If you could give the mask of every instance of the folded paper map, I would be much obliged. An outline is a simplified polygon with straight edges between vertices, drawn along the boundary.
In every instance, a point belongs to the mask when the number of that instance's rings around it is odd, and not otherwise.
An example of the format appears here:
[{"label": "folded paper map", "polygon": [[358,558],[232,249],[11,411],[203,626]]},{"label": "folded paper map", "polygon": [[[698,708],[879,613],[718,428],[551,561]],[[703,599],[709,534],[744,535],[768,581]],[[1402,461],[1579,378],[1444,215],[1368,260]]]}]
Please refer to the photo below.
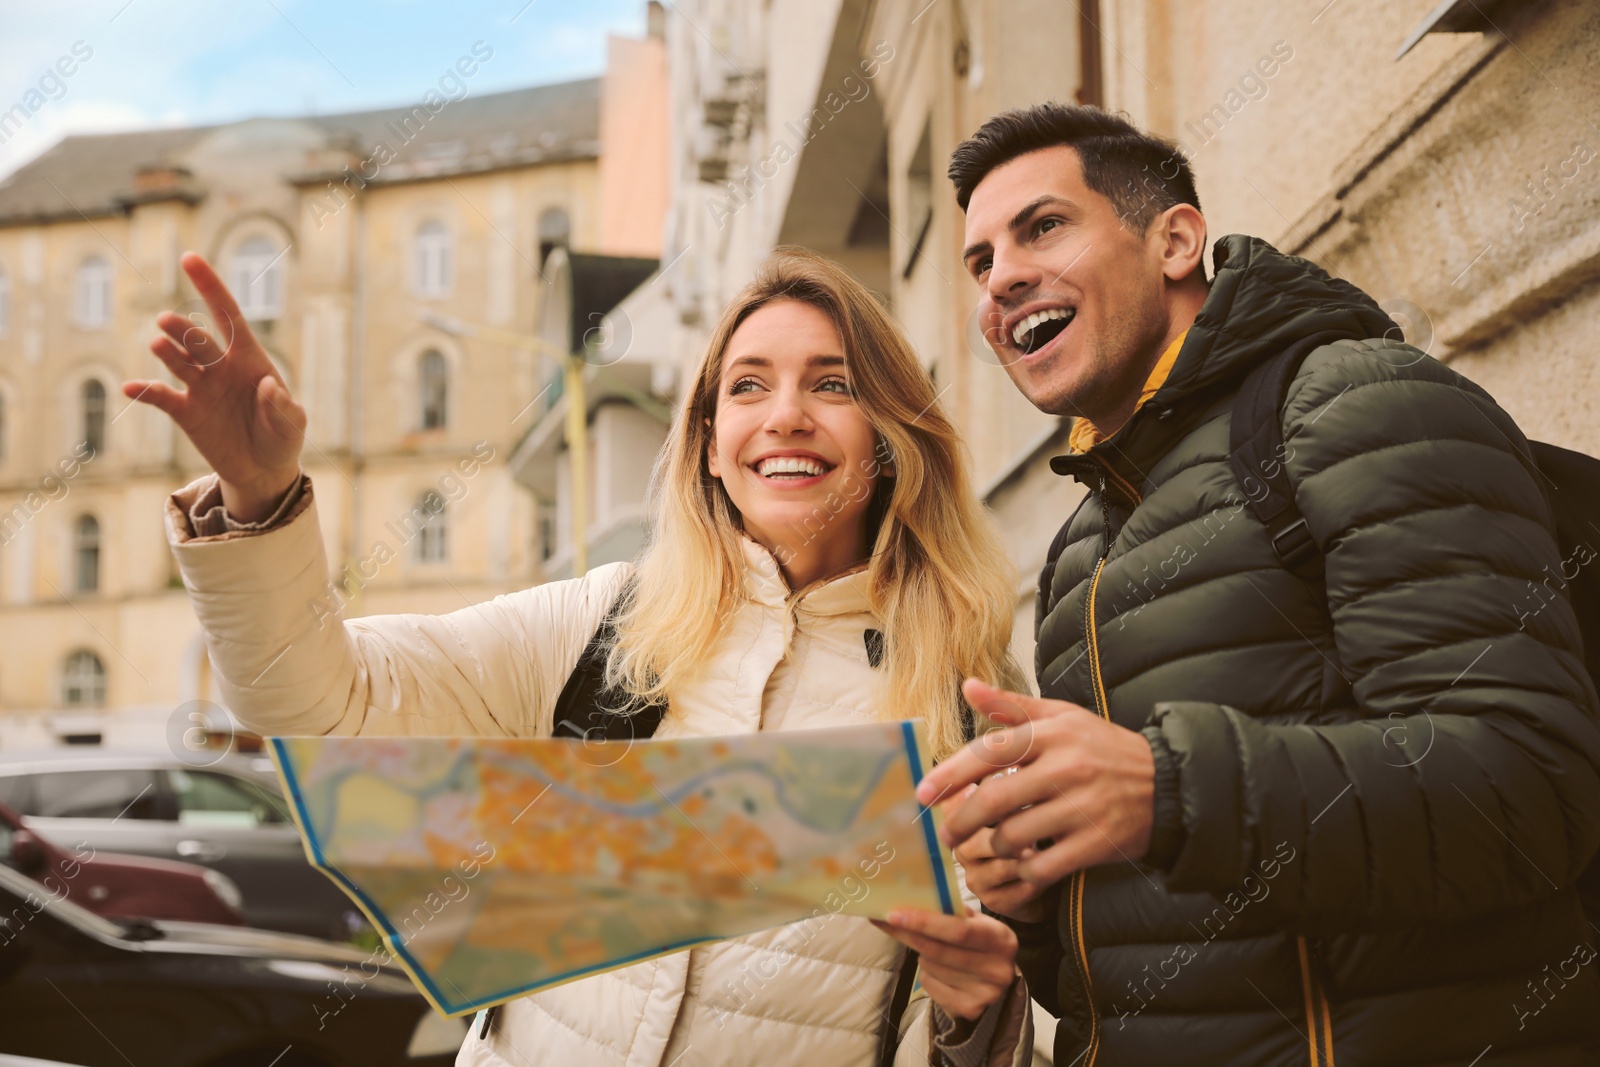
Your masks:
[{"label": "folded paper map", "polygon": [[356,901],[434,1007],[456,1016],[582,977],[712,941],[836,913],[881,918],[898,905],[953,913],[956,883],[949,853],[937,842],[935,813],[917,804],[913,790],[930,762],[920,723],[894,723],[695,739],[601,742],[545,739],[324,737],[271,739],[271,749],[311,860]]}]

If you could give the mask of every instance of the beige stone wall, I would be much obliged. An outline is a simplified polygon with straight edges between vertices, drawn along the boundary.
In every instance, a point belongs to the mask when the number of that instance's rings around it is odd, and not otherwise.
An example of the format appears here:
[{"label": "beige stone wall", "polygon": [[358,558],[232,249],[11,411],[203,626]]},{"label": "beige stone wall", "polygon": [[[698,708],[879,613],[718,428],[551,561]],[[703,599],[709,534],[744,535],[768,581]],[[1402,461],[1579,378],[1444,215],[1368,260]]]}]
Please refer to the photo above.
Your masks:
[{"label": "beige stone wall", "polygon": [[1600,259],[1600,136],[1587,113],[1600,88],[1600,12],[1577,1],[1515,6],[1496,16],[1498,32],[1429,35],[1397,62],[1394,50],[1424,15],[1423,7],[1362,0],[1299,7],[1259,2],[1202,3],[1197,0],[1118,0],[1110,20],[1128,33],[1108,55],[1110,100],[1189,149],[1212,235],[1248,231],[1309,258],[1366,289],[1397,317],[1410,339],[1488,388],[1530,433],[1582,450],[1600,452],[1591,391],[1595,362],[1583,323],[1593,321]]}]

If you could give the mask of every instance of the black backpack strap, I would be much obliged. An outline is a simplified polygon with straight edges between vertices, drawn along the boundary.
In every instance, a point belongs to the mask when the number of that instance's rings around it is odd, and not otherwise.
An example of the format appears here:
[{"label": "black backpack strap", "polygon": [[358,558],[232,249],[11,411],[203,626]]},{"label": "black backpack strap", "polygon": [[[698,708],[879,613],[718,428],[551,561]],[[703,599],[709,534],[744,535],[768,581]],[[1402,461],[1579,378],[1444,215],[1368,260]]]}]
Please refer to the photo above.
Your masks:
[{"label": "black backpack strap", "polygon": [[917,952],[908,948],[903,957],[885,1024],[880,1035],[879,1052],[876,1062],[879,1067],[892,1067],[899,1044],[899,1030],[915,981],[919,958]]},{"label": "black backpack strap", "polygon": [[870,628],[863,631],[863,640],[870,667],[876,668],[881,665],[884,653],[885,637],[882,631],[874,628]]},{"label": "black backpack strap", "polygon": [[668,707],[665,702],[651,704],[631,713],[614,710],[624,700],[604,688],[605,666],[616,637],[615,622],[631,596],[634,580],[630,577],[608,610],[580,656],[557,699],[554,711],[552,736],[561,739],[586,740],[629,740],[650,738],[659,726]]},{"label": "black backpack strap", "polygon": [[1288,386],[1311,351],[1350,336],[1344,331],[1326,331],[1301,339],[1281,354],[1255,367],[1246,377],[1235,398],[1230,430],[1230,463],[1243,492],[1246,505],[1266,528],[1273,547],[1284,567],[1305,578],[1320,575],[1324,559],[1297,505],[1284,460],[1286,455],[1281,414]]}]

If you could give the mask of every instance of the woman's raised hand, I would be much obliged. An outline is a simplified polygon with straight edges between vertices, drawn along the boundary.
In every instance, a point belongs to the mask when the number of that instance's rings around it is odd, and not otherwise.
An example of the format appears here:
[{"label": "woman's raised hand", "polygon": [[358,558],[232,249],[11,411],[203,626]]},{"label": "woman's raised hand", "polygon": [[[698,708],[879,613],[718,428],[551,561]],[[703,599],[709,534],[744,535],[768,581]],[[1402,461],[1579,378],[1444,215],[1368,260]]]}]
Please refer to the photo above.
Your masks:
[{"label": "woman's raised hand", "polygon": [[131,380],[122,384],[123,395],[161,409],[174,420],[220,477],[224,506],[234,518],[248,523],[268,516],[297,478],[307,415],[293,398],[230,293],[205,258],[188,251],[179,262],[212,314],[213,330],[203,328],[200,316],[167,311],[156,319],[162,334],[151,340],[150,349],[185,387],[181,392],[160,381]]}]

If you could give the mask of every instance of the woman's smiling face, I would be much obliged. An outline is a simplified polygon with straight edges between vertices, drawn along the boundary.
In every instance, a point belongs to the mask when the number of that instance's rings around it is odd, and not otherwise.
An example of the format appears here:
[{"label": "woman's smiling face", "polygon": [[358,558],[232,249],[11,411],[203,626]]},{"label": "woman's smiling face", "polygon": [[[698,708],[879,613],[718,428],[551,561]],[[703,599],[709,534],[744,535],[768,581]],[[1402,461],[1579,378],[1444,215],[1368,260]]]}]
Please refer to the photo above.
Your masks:
[{"label": "woman's smiling face", "polygon": [[854,397],[841,339],[831,319],[820,309],[793,299],[770,302],[749,315],[733,333],[724,352],[708,458],[709,473],[720,480],[743,519],[745,532],[786,564],[797,557],[815,558],[818,565],[802,567],[808,578],[826,576],[851,565],[867,553],[865,518],[879,476],[893,476],[873,455],[877,436]]}]

